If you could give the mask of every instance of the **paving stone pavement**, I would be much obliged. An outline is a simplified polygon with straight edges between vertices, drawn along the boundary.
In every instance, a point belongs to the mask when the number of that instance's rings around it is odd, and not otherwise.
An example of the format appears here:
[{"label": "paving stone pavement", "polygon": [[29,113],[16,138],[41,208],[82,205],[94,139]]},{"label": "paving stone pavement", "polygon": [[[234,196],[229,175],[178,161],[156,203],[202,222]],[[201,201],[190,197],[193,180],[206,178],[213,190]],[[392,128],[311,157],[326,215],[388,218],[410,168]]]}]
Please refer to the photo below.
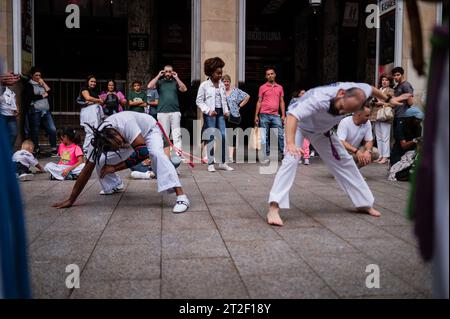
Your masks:
[{"label": "paving stone pavement", "polygon": [[[45,174],[37,175],[35,180],[21,185],[23,199],[25,206],[29,261],[34,298],[103,298],[174,299],[218,298],[236,299],[259,298],[288,299],[315,298],[431,298],[431,274],[429,265],[424,265],[418,253],[412,224],[405,216],[409,184],[388,182],[385,178],[386,166],[374,165],[362,170],[376,198],[376,206],[383,212],[383,218],[377,219],[354,212],[351,203],[320,161],[315,157],[312,166],[300,168],[291,196],[292,209],[282,212],[287,226],[275,229],[265,223],[268,195],[274,175],[261,175],[257,164],[235,164],[236,172],[207,173],[205,166],[200,165],[192,170],[186,165],[181,168],[181,181],[192,203],[190,212],[180,215],[171,214],[175,196],[157,194],[155,181],[135,181],[130,179],[128,172],[121,172],[126,188],[125,192],[107,197],[99,196],[99,185],[95,175],[89,182],[75,207],[61,211],[51,208],[51,204],[61,200],[68,196],[75,182],[50,182]],[[66,289],[66,266],[75,263],[81,271],[80,289]],[[366,288],[366,267],[372,264],[380,266],[380,289]]]}]

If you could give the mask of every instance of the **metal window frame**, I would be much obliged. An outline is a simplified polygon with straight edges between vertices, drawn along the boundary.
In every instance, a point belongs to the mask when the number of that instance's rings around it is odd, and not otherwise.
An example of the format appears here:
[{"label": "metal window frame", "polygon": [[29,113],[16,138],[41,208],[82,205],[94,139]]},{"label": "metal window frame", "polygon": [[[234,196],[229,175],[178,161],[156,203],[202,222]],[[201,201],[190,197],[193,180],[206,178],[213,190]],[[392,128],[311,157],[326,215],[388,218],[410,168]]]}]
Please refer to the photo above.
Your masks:
[{"label": "metal window frame", "polygon": [[13,67],[14,73],[18,74],[22,74],[22,17],[21,12],[22,14],[21,0],[12,0],[13,18]]},{"label": "metal window frame", "polygon": [[[403,35],[404,13],[404,4],[403,0],[398,0],[397,4],[393,8],[382,13],[380,9],[380,14],[379,19],[381,20],[382,16],[395,10],[395,35],[394,58],[394,66],[402,66],[403,50]],[[374,82],[376,86],[380,76],[379,72],[380,54],[379,56],[380,38],[380,30],[381,26],[377,28],[376,43],[376,61],[375,80]],[[378,0],[378,6],[380,7],[381,0]]]},{"label": "metal window frame", "polygon": [[443,4],[444,3],[440,2],[437,4],[436,11],[436,25],[438,26],[442,26],[443,20]]},{"label": "metal window frame", "polygon": [[246,4],[246,0],[239,0],[238,7],[239,22],[238,23],[238,73],[237,71],[238,77],[238,83],[245,83],[246,79],[245,75],[246,65],[246,8],[247,8]]},{"label": "metal window frame", "polygon": [[201,0],[192,0],[192,8],[191,17],[192,15],[191,24],[191,70],[191,85],[195,82],[200,82],[201,78]]}]

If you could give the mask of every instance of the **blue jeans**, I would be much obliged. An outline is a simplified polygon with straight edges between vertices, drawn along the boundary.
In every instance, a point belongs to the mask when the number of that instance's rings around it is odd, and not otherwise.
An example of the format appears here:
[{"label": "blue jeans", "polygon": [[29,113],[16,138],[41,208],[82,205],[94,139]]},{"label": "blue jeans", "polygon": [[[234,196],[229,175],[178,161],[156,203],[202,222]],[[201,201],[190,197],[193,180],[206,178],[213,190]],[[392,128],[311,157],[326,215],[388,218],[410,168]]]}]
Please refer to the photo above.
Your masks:
[{"label": "blue jeans", "polygon": [[41,124],[43,124],[45,130],[49,137],[49,141],[52,148],[57,148],[56,133],[56,128],[50,111],[45,111],[37,110],[32,107],[29,111],[29,122],[30,126],[31,138],[35,146],[35,151],[39,150],[39,137]]},{"label": "blue jeans", "polygon": [[[265,129],[261,133],[263,138],[265,135],[266,156],[270,156],[270,129],[274,128],[278,129],[278,133],[279,153],[282,154],[284,153],[284,129],[282,121],[280,115],[260,114],[260,128]],[[264,143],[264,141],[261,142]]]},{"label": "blue jeans", "polygon": [[213,166],[214,162],[214,150],[215,130],[210,129],[218,129],[220,133],[222,151],[221,162],[223,165],[226,161],[226,125],[222,108],[216,110],[217,116],[213,117],[204,114],[205,130],[204,134],[205,138],[201,138],[209,143],[207,145],[208,164]]},{"label": "blue jeans", "polygon": [[8,129],[10,144],[13,150],[17,138],[18,132],[17,121],[15,116],[10,116],[0,115],[5,121],[6,125]]}]

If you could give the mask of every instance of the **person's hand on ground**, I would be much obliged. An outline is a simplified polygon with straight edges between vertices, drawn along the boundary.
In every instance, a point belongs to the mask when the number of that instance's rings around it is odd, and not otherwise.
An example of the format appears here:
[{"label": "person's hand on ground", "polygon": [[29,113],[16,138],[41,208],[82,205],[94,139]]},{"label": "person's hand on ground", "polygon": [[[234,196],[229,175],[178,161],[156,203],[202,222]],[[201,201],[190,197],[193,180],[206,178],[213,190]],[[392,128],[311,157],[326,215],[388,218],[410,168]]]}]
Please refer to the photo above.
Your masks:
[{"label": "person's hand on ground", "polygon": [[74,202],[72,200],[68,199],[69,200],[66,200],[62,202],[53,204],[52,207],[59,209],[69,208],[73,206]]}]

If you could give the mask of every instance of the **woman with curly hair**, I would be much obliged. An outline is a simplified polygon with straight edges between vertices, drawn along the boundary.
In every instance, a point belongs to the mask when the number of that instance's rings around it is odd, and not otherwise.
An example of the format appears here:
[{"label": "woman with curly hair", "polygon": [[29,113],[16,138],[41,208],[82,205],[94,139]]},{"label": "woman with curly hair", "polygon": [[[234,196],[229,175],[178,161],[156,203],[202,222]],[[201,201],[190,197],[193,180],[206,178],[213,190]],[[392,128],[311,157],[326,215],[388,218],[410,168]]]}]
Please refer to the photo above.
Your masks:
[{"label": "woman with curly hair", "polygon": [[[205,60],[204,67],[204,72],[208,79],[200,85],[196,101],[197,106],[199,107],[204,115],[205,130],[203,134],[203,139],[208,141],[208,172],[215,172],[214,159],[214,143],[216,138],[220,138],[217,144],[221,146],[222,153],[220,157],[221,161],[219,169],[227,171],[235,170],[226,164],[226,128],[225,117],[229,117],[230,113],[227,102],[226,89],[222,81],[223,69],[225,65],[224,61],[218,57]],[[219,134],[215,133],[219,130]]]}]

